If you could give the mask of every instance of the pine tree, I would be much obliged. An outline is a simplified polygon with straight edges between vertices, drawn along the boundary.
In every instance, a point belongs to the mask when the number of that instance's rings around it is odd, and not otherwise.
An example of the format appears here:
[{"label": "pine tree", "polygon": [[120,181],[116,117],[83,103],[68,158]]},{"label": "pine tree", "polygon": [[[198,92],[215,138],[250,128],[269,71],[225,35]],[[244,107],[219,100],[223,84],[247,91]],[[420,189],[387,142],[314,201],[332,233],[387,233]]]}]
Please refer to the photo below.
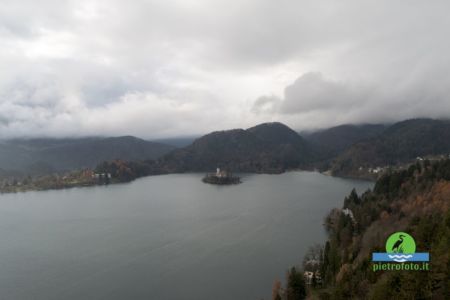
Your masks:
[{"label": "pine tree", "polygon": [[306,295],[306,288],[304,279],[302,273],[297,271],[295,267],[292,267],[289,273],[288,272],[287,289],[287,300],[300,300],[305,299]]}]

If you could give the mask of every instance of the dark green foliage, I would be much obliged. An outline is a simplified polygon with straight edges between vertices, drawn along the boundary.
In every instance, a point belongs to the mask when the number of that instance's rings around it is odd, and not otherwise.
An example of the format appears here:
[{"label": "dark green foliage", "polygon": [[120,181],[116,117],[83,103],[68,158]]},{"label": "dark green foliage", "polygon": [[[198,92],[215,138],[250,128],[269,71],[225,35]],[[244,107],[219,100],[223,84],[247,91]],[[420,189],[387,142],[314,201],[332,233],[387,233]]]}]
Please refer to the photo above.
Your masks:
[{"label": "dark green foliage", "polygon": [[104,162],[98,165],[95,169],[95,173],[110,173],[113,179],[120,182],[127,182],[143,176],[154,175],[163,173],[159,168],[154,161],[136,161],[128,162],[119,160],[115,160],[110,162]]},{"label": "dark green foliage", "polygon": [[324,160],[332,158],[354,144],[366,140],[373,138],[379,135],[386,127],[385,125],[376,124],[356,125],[352,125],[342,125],[311,133],[312,134],[305,135],[305,138],[310,145],[319,160]]},{"label": "dark green foliage", "polygon": [[350,194],[349,196],[344,199],[344,208],[351,208],[360,204],[362,202],[357,194],[355,189],[353,189]]},{"label": "dark green foliage", "polygon": [[2,168],[24,172],[34,175],[53,174],[51,173],[84,168],[92,168],[103,161],[110,161],[115,159],[119,159],[133,161],[153,159],[159,158],[176,147],[148,141],[129,136],[122,137],[102,138],[47,139],[18,139],[0,142],[0,164]]},{"label": "dark green foliage", "polygon": [[446,156],[450,153],[450,121],[424,119],[414,119],[397,123],[389,127],[377,136],[366,141],[354,144],[337,157],[331,167],[335,175],[355,175],[360,167],[366,168],[371,167],[402,164],[409,162],[419,156],[432,155],[438,155],[442,154]]},{"label": "dark green foliage", "polygon": [[333,276],[331,269],[330,250],[330,243],[328,240],[325,244],[322,262],[320,266],[320,272],[322,275],[322,279],[324,284],[327,285],[331,284]]},{"label": "dark green foliage", "polygon": [[306,295],[306,288],[304,279],[303,274],[299,271],[297,271],[295,267],[292,267],[288,274],[287,282],[287,286],[286,290],[287,300],[298,300],[305,299]]},{"label": "dark green foliage", "polygon": [[194,141],[192,145],[172,152],[162,158],[159,163],[166,172],[211,171],[218,167],[236,172],[240,171],[260,173],[279,173],[286,170],[306,165],[311,161],[311,155],[305,141],[295,131],[280,123],[266,123],[245,130],[237,129],[210,133]]},{"label": "dark green foliage", "polygon": [[405,180],[407,178],[411,176],[409,171],[402,170],[402,171],[395,172],[390,174],[383,175],[376,183],[374,188],[374,192],[379,195],[383,194],[390,198],[398,195],[400,189],[402,184]]}]

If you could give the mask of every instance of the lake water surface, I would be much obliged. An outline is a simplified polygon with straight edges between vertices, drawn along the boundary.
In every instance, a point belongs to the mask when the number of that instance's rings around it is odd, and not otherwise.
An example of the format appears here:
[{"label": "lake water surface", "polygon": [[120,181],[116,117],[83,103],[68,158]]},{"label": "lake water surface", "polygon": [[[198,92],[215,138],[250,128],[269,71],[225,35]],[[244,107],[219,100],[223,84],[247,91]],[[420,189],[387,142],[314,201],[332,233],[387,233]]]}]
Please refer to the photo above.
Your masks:
[{"label": "lake water surface", "polygon": [[128,184],[64,190],[0,195],[0,299],[110,299],[270,299],[272,285],[275,278],[283,279],[287,268],[300,263],[307,248],[315,243],[324,241],[325,235],[322,225],[324,217],[333,207],[342,207],[344,197],[355,187],[360,193],[373,185],[369,182],[333,178],[311,172],[290,172],[279,175],[245,175],[242,184],[233,186],[218,186],[202,184],[200,174],[186,174],[145,177]]}]

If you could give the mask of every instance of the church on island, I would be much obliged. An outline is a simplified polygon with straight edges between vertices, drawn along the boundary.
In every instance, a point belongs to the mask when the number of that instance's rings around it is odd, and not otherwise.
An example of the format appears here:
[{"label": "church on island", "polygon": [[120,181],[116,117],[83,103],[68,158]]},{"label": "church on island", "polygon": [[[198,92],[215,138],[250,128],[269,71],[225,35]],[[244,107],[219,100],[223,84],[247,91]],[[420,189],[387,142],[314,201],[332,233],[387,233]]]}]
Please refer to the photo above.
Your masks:
[{"label": "church on island", "polygon": [[224,185],[241,183],[240,178],[236,176],[232,176],[234,175],[229,171],[225,170],[221,170],[220,168],[217,168],[215,173],[207,173],[203,179],[203,182],[213,184]]}]

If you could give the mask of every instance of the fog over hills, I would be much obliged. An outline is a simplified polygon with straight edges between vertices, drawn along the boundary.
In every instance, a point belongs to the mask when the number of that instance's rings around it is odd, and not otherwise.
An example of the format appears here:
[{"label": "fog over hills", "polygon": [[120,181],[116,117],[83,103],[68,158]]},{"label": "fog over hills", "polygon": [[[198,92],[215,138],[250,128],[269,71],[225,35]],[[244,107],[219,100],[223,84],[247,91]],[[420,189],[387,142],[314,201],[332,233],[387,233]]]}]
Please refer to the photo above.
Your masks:
[{"label": "fog over hills", "polygon": [[315,131],[304,135],[307,141],[317,154],[319,159],[328,159],[333,157],[350,146],[358,142],[372,138],[380,134],[388,126],[383,124],[366,124],[358,125],[347,124]]},{"label": "fog over hills", "polygon": [[153,142],[165,144],[173,146],[179,148],[185,147],[191,144],[192,144],[193,141],[199,137],[200,136],[181,136],[183,137],[164,138],[156,139],[152,140]]},{"label": "fog over hills", "polygon": [[94,167],[101,162],[115,159],[132,160],[140,160],[155,159],[175,148],[169,145],[147,141],[131,136],[117,137],[103,138],[99,137],[54,139],[49,138],[4,140],[0,142],[0,169],[2,169],[4,174],[14,174],[18,172],[29,174],[42,174],[89,167],[90,168]]},{"label": "fog over hills", "polygon": [[[450,43],[450,1],[334,0],[237,0],[0,0],[0,299],[189,299],[226,300],[269,299],[276,300],[309,299],[443,299],[450,294]],[[383,251],[409,255],[411,241],[390,248],[384,239],[395,232],[411,234],[417,242],[417,253],[429,252],[431,272],[411,272],[403,267],[415,262],[415,258],[396,265],[408,272],[385,272],[386,261],[380,262],[381,273],[370,270],[375,262],[370,254]],[[355,187],[340,209],[333,209],[331,223],[322,217],[329,208],[339,206],[339,198]],[[307,246],[323,240],[326,232],[330,240],[312,256]]]},{"label": "fog over hills", "polygon": [[353,172],[360,167],[370,167],[390,165],[394,165],[407,162],[414,159],[419,156],[432,155],[437,155],[441,154],[447,156],[450,152],[450,121],[446,120],[418,119],[412,119],[393,124],[379,134],[368,140],[354,144],[337,156],[333,163],[332,168],[337,175],[342,174],[346,175]]},{"label": "fog over hills", "polygon": [[313,132],[303,137],[282,123],[264,123],[248,129],[237,129],[210,133],[194,141],[192,145],[172,151],[161,158],[160,161],[167,172],[203,171],[213,169],[217,166],[229,168],[236,171],[263,172],[276,172],[299,168],[327,170],[331,168],[333,174],[346,176],[354,175],[354,171],[362,167],[366,168],[406,163],[414,160],[417,156],[438,155],[447,155],[450,151],[450,122],[446,120],[420,119],[412,119],[388,125],[381,124],[343,125]]},{"label": "fog over hills", "polygon": [[119,159],[123,161],[135,162],[154,161],[147,167],[149,174],[214,170],[217,166],[235,171],[265,173],[277,173],[292,169],[318,169],[323,171],[331,169],[333,174],[345,176],[354,175],[356,170],[361,167],[367,168],[380,166],[401,164],[412,160],[419,156],[443,154],[450,154],[450,122],[445,120],[421,119],[412,119],[388,125],[382,124],[343,125],[301,135],[287,126],[279,122],[263,123],[247,129],[235,129],[212,132],[196,139],[192,138],[166,139],[179,147],[129,136],[105,138],[98,137],[53,139],[49,138],[3,140],[0,144],[0,176],[16,176],[20,174],[38,175],[97,166],[101,162]]}]

